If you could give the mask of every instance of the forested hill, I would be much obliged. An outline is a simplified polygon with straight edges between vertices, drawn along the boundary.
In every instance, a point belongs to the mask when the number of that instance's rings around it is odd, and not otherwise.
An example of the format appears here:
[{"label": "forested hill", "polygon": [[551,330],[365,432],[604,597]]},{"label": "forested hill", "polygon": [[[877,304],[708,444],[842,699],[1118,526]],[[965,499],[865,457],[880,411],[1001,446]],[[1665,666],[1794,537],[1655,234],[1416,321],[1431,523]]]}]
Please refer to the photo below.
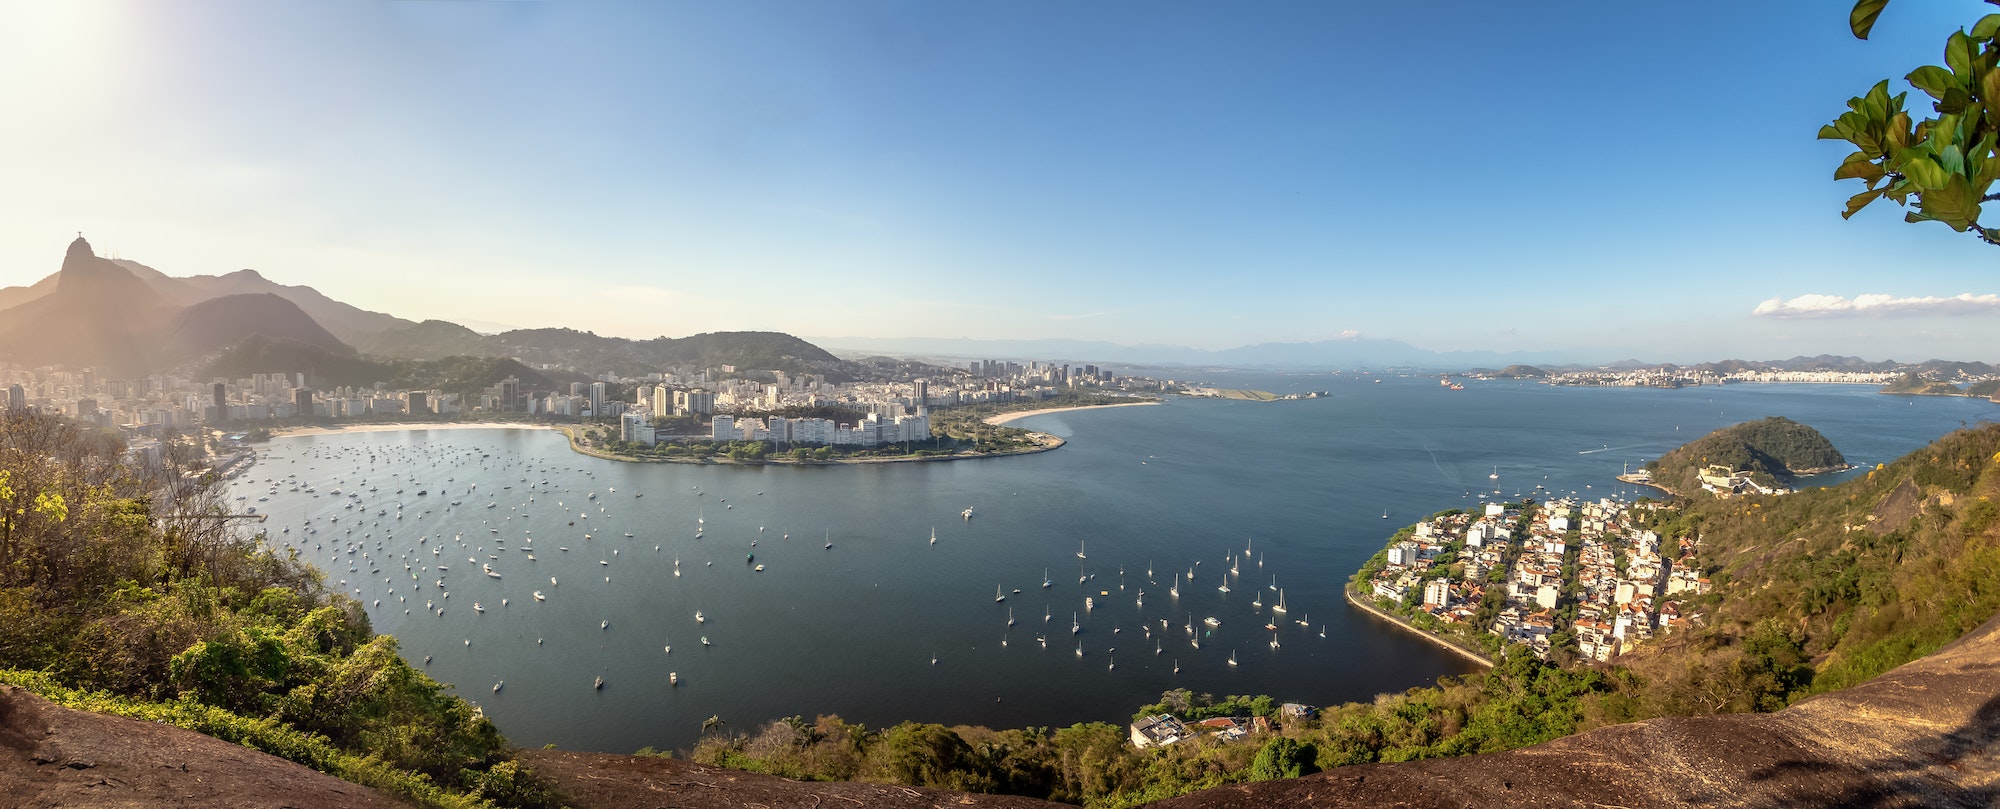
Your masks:
[{"label": "forested hill", "polygon": [[1670,452],[1647,464],[1656,482],[1671,491],[1684,494],[1700,490],[1697,474],[1705,467],[1719,465],[1733,472],[1751,472],[1754,479],[1767,485],[1784,485],[1797,476],[1847,468],[1846,459],[1818,430],[1782,417],[1773,416],[1720,429]]},{"label": "forested hill", "polygon": [[639,340],[601,336],[588,331],[560,328],[523,329],[485,336],[446,321],[428,321],[402,329],[377,333],[357,341],[356,347],[367,353],[391,358],[432,360],[454,355],[513,357],[531,365],[637,374],[681,365],[708,368],[730,365],[746,370],[778,370],[794,373],[820,374],[836,380],[850,379],[861,369],[804,340],[781,332],[713,332],[686,337]]}]

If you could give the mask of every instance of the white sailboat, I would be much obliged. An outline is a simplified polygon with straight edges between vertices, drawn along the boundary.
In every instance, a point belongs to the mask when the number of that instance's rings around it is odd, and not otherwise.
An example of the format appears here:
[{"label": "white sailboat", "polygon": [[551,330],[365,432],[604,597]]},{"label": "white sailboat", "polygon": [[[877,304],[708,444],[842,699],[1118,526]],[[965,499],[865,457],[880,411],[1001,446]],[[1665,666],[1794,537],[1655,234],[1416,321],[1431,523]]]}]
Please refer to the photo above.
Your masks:
[{"label": "white sailboat", "polygon": [[1012,612],[1011,607],[1009,609],[1007,625],[1010,627],[1015,625],[1015,619]]},{"label": "white sailboat", "polygon": [[1234,653],[1233,649],[1231,655],[1228,660],[1228,665],[1233,667],[1238,665],[1235,652]]},{"label": "white sailboat", "polygon": [[1047,567],[1045,567],[1045,574],[1043,583],[1041,584],[1044,589],[1052,587],[1052,581],[1049,576],[1049,571]]},{"label": "white sailboat", "polygon": [[1279,602],[1272,607],[1274,613],[1279,614],[1284,614],[1287,610],[1284,600],[1284,595],[1282,589],[1279,592]]},{"label": "white sailboat", "polygon": [[1226,593],[1230,592],[1227,582],[1227,576],[1225,575],[1223,582],[1218,588],[1219,592]]},{"label": "white sailboat", "polygon": [[1079,540],[1079,550],[1076,555],[1078,559],[1087,559],[1084,548],[1084,540]]},{"label": "white sailboat", "polygon": [[935,526],[933,526],[930,537],[929,544],[934,546],[937,541]]},{"label": "white sailboat", "polygon": [[1005,601],[1006,597],[1002,590],[1001,585],[996,584],[996,597],[995,599],[996,603],[1003,602]]}]

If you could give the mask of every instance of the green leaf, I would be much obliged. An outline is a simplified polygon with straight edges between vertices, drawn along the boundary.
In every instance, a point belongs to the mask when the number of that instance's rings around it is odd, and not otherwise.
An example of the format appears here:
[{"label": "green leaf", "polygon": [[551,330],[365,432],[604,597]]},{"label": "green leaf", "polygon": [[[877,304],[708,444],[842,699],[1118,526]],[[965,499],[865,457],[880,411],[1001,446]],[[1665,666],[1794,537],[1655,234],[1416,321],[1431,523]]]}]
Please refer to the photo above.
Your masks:
[{"label": "green leaf", "polygon": [[1853,35],[1862,40],[1867,39],[1877,19],[1889,0],[1858,0],[1850,13],[1850,27]]},{"label": "green leaf", "polygon": [[1962,31],[1957,31],[1948,37],[1945,52],[1946,65],[1958,79],[1960,84],[1969,84],[1974,77],[1973,63],[1977,53],[1971,39]]},{"label": "green leaf", "polygon": [[1910,159],[1900,162],[1897,167],[1917,188],[1927,193],[1946,186],[1953,175],[1946,172],[1942,166],[1928,156],[1914,155]]},{"label": "green leaf", "polygon": [[1906,76],[1906,81],[1936,99],[1942,100],[1948,90],[1963,86],[1947,69],[1932,65],[1927,65],[1918,68]]},{"label": "green leaf", "polygon": [[1986,105],[1986,118],[1989,124],[2000,126],[2000,70],[1988,70],[1981,76],[1980,87],[1981,96]]},{"label": "green leaf", "polygon": [[1919,210],[1928,217],[1945,223],[1960,232],[1974,226],[1980,213],[1980,197],[1963,176],[1953,175],[1943,187],[1926,190],[1919,202]]},{"label": "green leaf", "polygon": [[1843,163],[1836,172],[1834,179],[1838,180],[1854,178],[1862,179],[1871,183],[1884,177],[1886,173],[1881,167],[1869,161]]},{"label": "green leaf", "polygon": [[1990,14],[1981,18],[1973,27],[1970,36],[1975,39],[1991,39],[1996,33],[2000,33],[2000,14]]},{"label": "green leaf", "polygon": [[1843,219],[1848,219],[1875,199],[1887,193],[1883,190],[1868,190],[1850,197],[1842,214]]}]

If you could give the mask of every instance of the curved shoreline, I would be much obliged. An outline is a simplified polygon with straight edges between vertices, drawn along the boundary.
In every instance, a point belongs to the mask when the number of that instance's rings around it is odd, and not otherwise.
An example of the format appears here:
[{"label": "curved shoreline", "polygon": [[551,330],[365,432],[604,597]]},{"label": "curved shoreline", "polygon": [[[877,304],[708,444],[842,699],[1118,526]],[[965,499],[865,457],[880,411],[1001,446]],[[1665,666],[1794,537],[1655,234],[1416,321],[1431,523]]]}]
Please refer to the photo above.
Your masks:
[{"label": "curved shoreline", "polygon": [[1013,411],[990,416],[981,421],[992,426],[1001,426],[1010,422],[1033,416],[1065,412],[1098,409],[1153,405],[1159,405],[1160,401],[1142,401],[1036,409]]},{"label": "curved shoreline", "polygon": [[1398,617],[1387,613],[1358,599],[1351,588],[1343,587],[1343,593],[1348,603],[1384,620],[1389,622],[1478,664],[1489,669],[1495,667],[1495,662],[1483,656],[1452,643],[1434,634],[1419,628]]}]

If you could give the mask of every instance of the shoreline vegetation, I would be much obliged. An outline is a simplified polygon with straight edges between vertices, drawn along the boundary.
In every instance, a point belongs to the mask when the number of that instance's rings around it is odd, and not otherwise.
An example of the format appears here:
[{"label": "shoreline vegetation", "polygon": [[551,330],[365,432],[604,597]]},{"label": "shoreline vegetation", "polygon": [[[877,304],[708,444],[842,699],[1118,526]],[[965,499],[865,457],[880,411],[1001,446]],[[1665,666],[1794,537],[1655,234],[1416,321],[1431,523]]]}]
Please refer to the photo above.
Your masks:
[{"label": "shoreline vegetation", "polygon": [[1490,669],[1496,665],[1496,661],[1483,654],[1463,647],[1442,636],[1413,625],[1403,618],[1377,608],[1358,596],[1353,587],[1344,588],[1345,599],[1348,603],[1378,618],[1393,624],[1412,634],[1416,635],[1471,661]]}]

